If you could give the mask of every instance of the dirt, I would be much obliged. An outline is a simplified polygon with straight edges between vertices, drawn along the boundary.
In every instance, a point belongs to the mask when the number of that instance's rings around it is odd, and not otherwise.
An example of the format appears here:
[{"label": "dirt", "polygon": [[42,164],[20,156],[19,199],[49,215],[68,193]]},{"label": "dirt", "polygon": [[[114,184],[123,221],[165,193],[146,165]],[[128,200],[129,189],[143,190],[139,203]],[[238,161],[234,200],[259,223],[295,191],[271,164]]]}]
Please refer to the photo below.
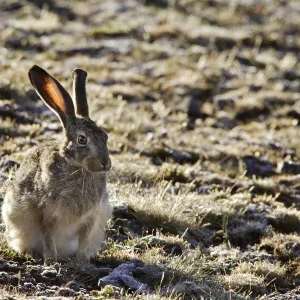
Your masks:
[{"label": "dirt", "polygon": [[5,182],[19,166],[27,150],[42,142],[59,138],[61,126],[57,118],[41,101],[30,84],[27,73],[32,65],[37,64],[53,75],[70,91],[72,70],[78,66],[88,72],[87,91],[92,119],[106,130],[113,167],[110,173],[108,190],[115,214],[107,228],[106,244],[89,266],[76,266],[72,258],[49,268],[44,267],[42,260],[18,254],[8,248],[2,236],[0,250],[0,286],[5,297],[76,297],[80,299],[128,298],[155,299],[300,299],[300,166],[300,66],[300,7],[298,1],[213,0],[81,1],[0,1],[0,63],[1,67],[0,90],[0,174],[1,202],[5,191]]}]

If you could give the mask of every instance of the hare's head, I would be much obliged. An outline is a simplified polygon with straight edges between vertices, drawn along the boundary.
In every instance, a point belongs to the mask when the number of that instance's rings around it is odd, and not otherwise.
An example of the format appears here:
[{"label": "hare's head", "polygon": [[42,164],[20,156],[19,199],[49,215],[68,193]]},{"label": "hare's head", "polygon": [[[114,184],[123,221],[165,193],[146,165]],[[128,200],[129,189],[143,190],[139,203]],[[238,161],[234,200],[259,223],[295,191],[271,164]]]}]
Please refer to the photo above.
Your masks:
[{"label": "hare's head", "polygon": [[69,94],[58,81],[41,68],[37,66],[33,66],[29,72],[29,77],[32,84],[38,94],[48,107],[56,113],[60,120],[64,129],[65,139],[60,148],[60,152],[66,159],[69,163],[82,168],[90,172],[95,172],[108,171],[111,166],[107,144],[107,134],[92,121],[89,117],[89,113],[85,87],[87,74],[83,69],[75,69],[73,72],[73,101]]}]

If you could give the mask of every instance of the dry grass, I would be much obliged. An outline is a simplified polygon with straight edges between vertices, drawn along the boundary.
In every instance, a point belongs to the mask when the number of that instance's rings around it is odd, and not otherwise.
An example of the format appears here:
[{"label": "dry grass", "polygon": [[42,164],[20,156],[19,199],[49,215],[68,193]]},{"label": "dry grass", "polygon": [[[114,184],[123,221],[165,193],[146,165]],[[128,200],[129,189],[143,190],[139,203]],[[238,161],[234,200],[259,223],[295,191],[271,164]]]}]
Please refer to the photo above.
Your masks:
[{"label": "dry grass", "polygon": [[[26,150],[43,141],[57,138],[60,131],[59,121],[38,99],[27,78],[28,69],[35,63],[45,68],[71,90],[71,72],[76,66],[88,70],[88,91],[91,117],[108,132],[113,167],[109,180],[110,199],[114,206],[114,217],[107,231],[107,244],[93,261],[89,270],[79,269],[70,262],[61,265],[59,281],[47,284],[62,287],[76,274],[76,282],[90,285],[84,297],[103,299],[219,299],[284,299],[296,297],[296,286],[300,284],[300,241],[299,142],[300,88],[299,58],[300,42],[297,32],[299,24],[298,0],[278,2],[266,1],[201,1],[189,0],[167,1],[73,1],[72,6],[60,0],[12,2],[0,1],[0,45],[0,61],[2,73],[0,80],[0,187],[5,186],[5,180],[23,158]],[[38,295],[36,285],[43,279],[35,273],[33,290],[24,290],[24,284],[32,275],[32,268],[40,268],[40,261],[12,252],[2,241],[0,249],[0,272],[7,272],[12,279],[9,283],[0,280],[1,289],[7,294],[18,297]],[[100,290],[97,282],[110,270],[136,259],[140,261],[132,276],[150,287],[145,294],[134,293],[119,287],[108,286]],[[12,267],[1,267],[11,260]]]}]

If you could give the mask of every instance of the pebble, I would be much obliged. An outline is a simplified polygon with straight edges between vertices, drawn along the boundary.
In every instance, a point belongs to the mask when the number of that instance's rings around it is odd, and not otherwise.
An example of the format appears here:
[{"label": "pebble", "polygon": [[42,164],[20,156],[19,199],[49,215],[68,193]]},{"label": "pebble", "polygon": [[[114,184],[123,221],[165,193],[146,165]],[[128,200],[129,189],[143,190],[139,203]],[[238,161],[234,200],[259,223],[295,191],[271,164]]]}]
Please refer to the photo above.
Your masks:
[{"label": "pebble", "polygon": [[253,156],[246,156],[242,159],[244,164],[247,171],[247,175],[251,175],[249,176],[255,175],[263,177],[267,177],[273,175],[274,173],[272,164],[269,161],[263,160]]},{"label": "pebble", "polygon": [[45,269],[41,274],[42,276],[49,277],[55,277],[57,276],[57,272],[56,269],[49,267],[50,268],[45,268]]},{"label": "pebble", "polygon": [[61,296],[67,297],[74,296],[75,294],[74,290],[73,290],[69,288],[63,287],[65,288],[59,288],[57,292],[58,295]]},{"label": "pebble", "polygon": [[20,268],[19,268],[18,264],[12,261],[9,261],[7,264],[7,270],[10,272],[18,272]]},{"label": "pebble", "polygon": [[30,282],[25,282],[24,284],[23,282],[22,289],[24,292],[27,291],[32,291],[30,290],[34,289],[34,285]]},{"label": "pebble", "polygon": [[0,272],[0,284],[7,284],[9,280],[9,274],[6,272],[2,272],[4,271]]},{"label": "pebble", "polygon": [[0,271],[7,271],[8,270],[8,266],[7,262],[3,262],[1,263],[0,264]]},{"label": "pebble", "polygon": [[287,161],[278,163],[277,168],[278,172],[280,173],[284,173],[297,175],[300,174],[300,163],[298,162],[290,161],[286,162]]},{"label": "pebble", "polygon": [[37,283],[36,287],[37,291],[43,291],[47,289],[47,286],[43,283]]}]

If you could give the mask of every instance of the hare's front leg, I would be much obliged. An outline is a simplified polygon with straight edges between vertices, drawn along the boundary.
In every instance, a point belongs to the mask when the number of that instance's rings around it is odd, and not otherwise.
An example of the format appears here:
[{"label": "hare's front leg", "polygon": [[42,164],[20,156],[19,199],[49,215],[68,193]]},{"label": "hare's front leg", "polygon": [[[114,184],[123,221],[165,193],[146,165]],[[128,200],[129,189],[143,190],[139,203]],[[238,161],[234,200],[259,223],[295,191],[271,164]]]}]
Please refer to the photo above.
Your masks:
[{"label": "hare's front leg", "polygon": [[90,257],[89,240],[89,236],[91,232],[91,229],[93,224],[93,220],[89,220],[84,223],[80,225],[79,230],[79,242],[78,249],[76,255],[76,261],[81,264],[88,263],[89,263]]},{"label": "hare's front leg", "polygon": [[53,264],[57,262],[57,252],[56,245],[53,233],[53,222],[50,222],[43,220],[41,226],[42,237],[43,237],[44,263],[45,265],[49,265]]}]

